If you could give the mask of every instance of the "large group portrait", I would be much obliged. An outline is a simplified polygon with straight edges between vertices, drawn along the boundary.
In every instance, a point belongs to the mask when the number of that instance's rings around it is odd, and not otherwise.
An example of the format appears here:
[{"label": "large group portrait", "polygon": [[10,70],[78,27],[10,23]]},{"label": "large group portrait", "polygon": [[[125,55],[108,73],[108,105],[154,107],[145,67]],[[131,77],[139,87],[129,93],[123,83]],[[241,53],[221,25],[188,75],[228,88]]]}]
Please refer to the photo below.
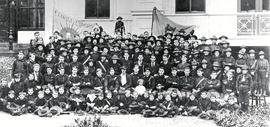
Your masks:
[{"label": "large group portrait", "polygon": [[270,106],[269,67],[270,4],[270,0],[124,0],[0,0],[0,53],[0,126],[55,127],[137,127],[141,126],[150,127],[219,127],[270,127]]}]

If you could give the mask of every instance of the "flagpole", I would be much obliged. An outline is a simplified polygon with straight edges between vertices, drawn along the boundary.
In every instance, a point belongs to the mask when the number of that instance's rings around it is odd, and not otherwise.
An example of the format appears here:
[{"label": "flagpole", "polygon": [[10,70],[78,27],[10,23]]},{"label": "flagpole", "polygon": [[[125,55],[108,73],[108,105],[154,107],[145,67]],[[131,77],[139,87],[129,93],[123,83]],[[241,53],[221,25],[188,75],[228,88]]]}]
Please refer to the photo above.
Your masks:
[{"label": "flagpole", "polygon": [[52,34],[53,34],[55,30],[55,25],[54,27],[55,21],[55,0],[53,0],[53,19],[52,30]]},{"label": "flagpole", "polygon": [[151,36],[153,36],[153,26],[154,18],[154,14],[156,10],[156,7],[154,7],[152,13],[152,18],[151,31]]}]

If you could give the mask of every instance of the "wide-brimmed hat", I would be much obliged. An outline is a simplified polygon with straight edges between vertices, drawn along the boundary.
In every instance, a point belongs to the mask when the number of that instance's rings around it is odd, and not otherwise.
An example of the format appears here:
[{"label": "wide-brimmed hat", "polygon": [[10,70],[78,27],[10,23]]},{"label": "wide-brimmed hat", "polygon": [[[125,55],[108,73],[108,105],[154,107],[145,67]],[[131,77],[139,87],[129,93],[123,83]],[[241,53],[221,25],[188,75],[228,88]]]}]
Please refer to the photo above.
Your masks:
[{"label": "wide-brimmed hat", "polygon": [[219,37],[220,41],[222,38],[227,39],[228,39],[228,37],[224,35],[223,35]]},{"label": "wide-brimmed hat", "polygon": [[114,60],[119,60],[120,59],[117,55],[113,55],[111,59]]},{"label": "wide-brimmed hat", "polygon": [[261,52],[260,50],[259,55],[264,55],[265,54],[262,50]]},{"label": "wide-brimmed hat", "polygon": [[209,39],[214,40],[218,40],[218,38],[214,35]]},{"label": "wide-brimmed hat", "polygon": [[252,49],[250,50],[249,51],[250,54],[255,54],[257,52],[253,49]]},{"label": "wide-brimmed hat", "polygon": [[221,64],[219,62],[215,61],[214,63],[213,61],[213,67],[221,67]]},{"label": "wide-brimmed hat", "polygon": [[202,37],[198,40],[204,41],[209,40],[207,38],[203,36],[204,37]]},{"label": "wide-brimmed hat", "polygon": [[116,19],[118,20],[119,19],[124,19],[120,16],[119,15]]}]

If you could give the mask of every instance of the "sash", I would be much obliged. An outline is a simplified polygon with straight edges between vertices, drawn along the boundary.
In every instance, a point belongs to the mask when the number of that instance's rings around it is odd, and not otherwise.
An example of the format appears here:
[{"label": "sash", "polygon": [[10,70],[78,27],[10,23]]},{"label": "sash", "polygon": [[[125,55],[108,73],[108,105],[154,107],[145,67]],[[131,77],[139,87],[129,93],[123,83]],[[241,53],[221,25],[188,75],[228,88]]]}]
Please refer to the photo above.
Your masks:
[{"label": "sash", "polygon": [[203,77],[196,85],[197,88],[203,80],[204,81],[205,78]]},{"label": "sash", "polygon": [[103,64],[99,61],[97,62],[101,65],[102,69],[106,72],[105,73],[107,72],[106,69]]},{"label": "sash", "polygon": [[91,55],[89,55],[87,59],[83,62],[83,65],[85,65],[85,64],[91,57]]}]

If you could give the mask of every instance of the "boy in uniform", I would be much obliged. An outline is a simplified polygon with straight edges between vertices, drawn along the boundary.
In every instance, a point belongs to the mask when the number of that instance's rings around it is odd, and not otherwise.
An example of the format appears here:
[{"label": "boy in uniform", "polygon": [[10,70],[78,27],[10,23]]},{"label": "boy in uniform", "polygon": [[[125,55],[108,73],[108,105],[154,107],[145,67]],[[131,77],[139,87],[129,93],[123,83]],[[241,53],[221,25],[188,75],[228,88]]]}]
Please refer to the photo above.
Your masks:
[{"label": "boy in uniform", "polygon": [[154,117],[156,113],[157,108],[157,104],[158,106],[156,99],[155,101],[155,96],[152,94],[150,94],[149,97],[150,98],[146,101],[145,108],[143,111],[143,116],[146,117]]},{"label": "boy in uniform", "polygon": [[241,110],[245,112],[248,111],[249,101],[249,96],[251,93],[253,85],[253,80],[251,76],[248,72],[248,66],[246,65],[245,64],[242,68],[242,74],[239,75],[236,80],[236,89],[239,96],[239,102],[241,106]]},{"label": "boy in uniform", "polygon": [[268,97],[270,93],[269,92],[269,83],[268,85],[267,80],[269,76],[269,64],[268,60],[264,58],[265,56],[264,57],[265,53],[262,51],[260,51],[259,54],[259,58],[257,62],[257,66],[256,69],[258,72],[257,71],[258,75],[258,81],[260,85],[261,89],[261,94],[262,92],[263,96],[267,96],[268,94]]}]

